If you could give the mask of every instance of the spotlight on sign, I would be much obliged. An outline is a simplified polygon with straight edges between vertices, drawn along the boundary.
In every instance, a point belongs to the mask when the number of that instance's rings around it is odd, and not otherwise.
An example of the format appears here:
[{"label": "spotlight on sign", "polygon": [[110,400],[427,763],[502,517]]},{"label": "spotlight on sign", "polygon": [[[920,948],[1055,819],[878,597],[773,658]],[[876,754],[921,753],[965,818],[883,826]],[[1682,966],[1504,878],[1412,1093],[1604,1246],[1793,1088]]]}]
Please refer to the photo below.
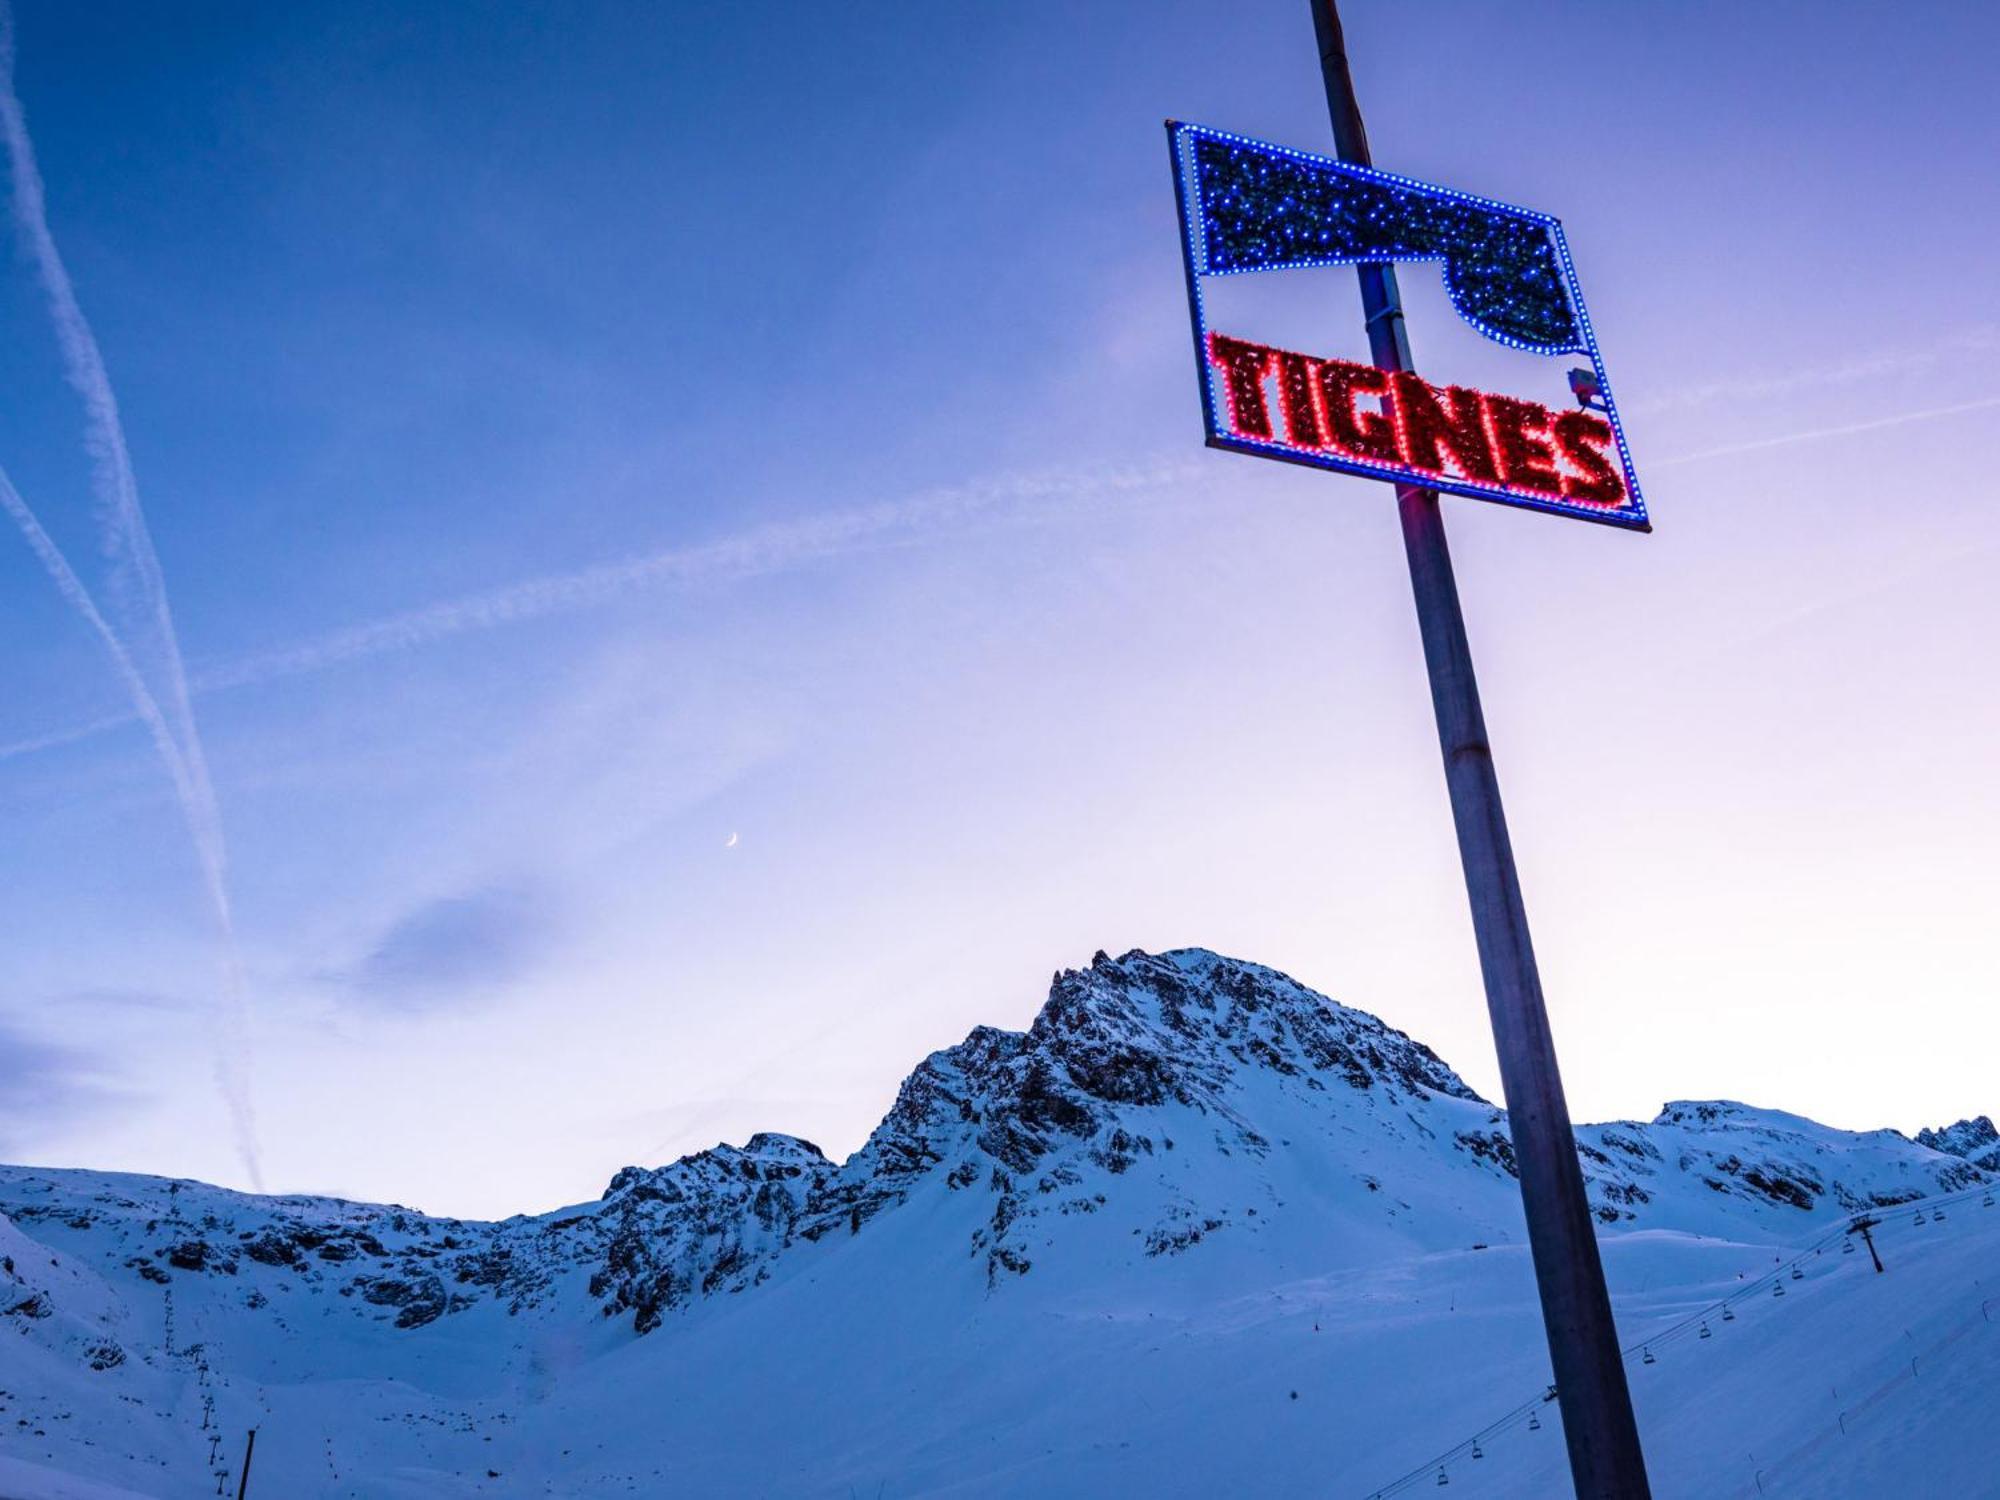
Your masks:
[{"label": "spotlight on sign", "polygon": [[[1380,171],[1193,125],[1170,123],[1206,428],[1212,446],[1641,530],[1651,528],[1561,224],[1551,216]],[[1323,268],[1412,261],[1436,266],[1435,290],[1455,313],[1454,333],[1417,352],[1421,375],[1376,369],[1360,332],[1341,333]],[[1405,299],[1421,296],[1417,277],[1405,277]]]}]

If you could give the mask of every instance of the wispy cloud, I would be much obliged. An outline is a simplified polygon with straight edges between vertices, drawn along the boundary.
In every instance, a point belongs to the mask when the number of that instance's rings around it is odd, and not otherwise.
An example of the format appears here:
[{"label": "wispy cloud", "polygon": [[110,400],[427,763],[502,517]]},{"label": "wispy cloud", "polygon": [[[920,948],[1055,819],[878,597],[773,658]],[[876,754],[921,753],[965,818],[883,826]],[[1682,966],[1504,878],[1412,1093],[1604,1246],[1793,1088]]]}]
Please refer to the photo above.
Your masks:
[{"label": "wispy cloud", "polygon": [[1824,427],[1727,444],[1653,461],[1652,468],[1662,468],[1710,459],[1831,439],[2000,407],[2000,396],[1989,396],[1955,404],[1902,412],[1858,422]]},{"label": "wispy cloud", "polygon": [[[1083,474],[1016,475],[759,527],[703,544],[659,550],[578,570],[549,574],[439,602],[199,670],[190,678],[194,692],[206,693],[267,683],[429,645],[461,635],[607,605],[641,592],[670,588],[712,587],[784,571],[875,545],[900,541],[989,515],[1018,511],[1040,502],[1105,498],[1157,490],[1189,477],[1195,469],[1187,463],[1162,463]],[[119,714],[0,744],[0,760],[65,746],[136,722],[133,715]]]},{"label": "wispy cloud", "polygon": [[0,1153],[11,1159],[25,1153],[28,1146],[96,1113],[122,1105],[130,1098],[105,1067],[83,1051],[42,1039],[0,1018]]},{"label": "wispy cloud", "polygon": [[68,991],[57,997],[60,1005],[94,1008],[134,1016],[180,1016],[200,1008],[199,1002],[185,996],[147,989],[99,987]]},{"label": "wispy cloud", "polygon": [[1769,374],[1728,377],[1694,384],[1632,403],[1621,403],[1629,412],[1646,413],[1684,409],[1716,401],[1760,401],[1808,390],[1861,383],[1933,370],[1957,357],[2000,353],[2000,328],[1978,324],[1922,346],[1854,355],[1818,364]]},{"label": "wispy cloud", "polygon": [[393,1010],[422,1010],[459,1002],[492,992],[528,971],[546,955],[556,924],[548,899],[540,893],[520,888],[492,888],[425,901],[396,920],[362,959],[339,978],[358,999]]},{"label": "wispy cloud", "polygon": [[[43,185],[14,78],[16,49],[12,9],[0,0],[0,127],[11,169],[14,223],[42,284],[67,378],[84,406],[86,441],[102,535],[113,564],[112,599],[135,627],[129,637],[141,643],[139,661],[93,605],[87,616],[102,638],[114,644],[126,685],[147,684],[146,665],[162,687],[134,695],[135,708],[152,725],[189,827],[221,946],[227,1004],[217,1070],[245,1168],[254,1186],[262,1182],[249,1080],[248,995],[228,888],[226,841],[191,698],[164,579],[145,517],[113,386],[93,331],[84,313],[48,222]],[[64,594],[75,604],[80,594],[67,589]]]}]

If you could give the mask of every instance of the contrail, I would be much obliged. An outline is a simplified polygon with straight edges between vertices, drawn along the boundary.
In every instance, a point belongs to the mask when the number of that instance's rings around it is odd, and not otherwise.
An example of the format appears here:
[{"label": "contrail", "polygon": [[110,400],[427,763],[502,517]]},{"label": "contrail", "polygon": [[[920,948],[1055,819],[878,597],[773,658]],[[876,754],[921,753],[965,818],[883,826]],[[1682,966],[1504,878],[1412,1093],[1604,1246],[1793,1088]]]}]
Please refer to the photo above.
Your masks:
[{"label": "contrail", "polygon": [[[430,644],[462,634],[611,603],[632,593],[661,586],[711,584],[761,575],[1025,500],[1158,489],[1200,473],[1194,463],[1161,463],[1094,476],[1050,475],[1016,477],[940,491],[796,522],[776,523],[732,537],[531,579],[421,607],[203,669],[190,678],[196,694],[251,686]],[[1786,446],[1993,408],[2000,396],[1901,413],[1852,424],[1789,433],[1653,460],[1651,468],[1665,468],[1743,452]],[[0,745],[0,761],[57,748],[131,725],[132,714],[116,714]]]},{"label": "contrail", "polygon": [[[113,600],[129,599],[166,690],[148,697],[178,755],[168,762],[193,840],[222,947],[234,1048],[219,1064],[219,1074],[252,1186],[262,1185],[247,1078],[248,997],[228,894],[226,841],[197,725],[163,577],[143,512],[114,391],[102,355],[50,230],[43,186],[14,79],[15,35],[12,8],[0,0],[0,126],[12,172],[14,220],[42,282],[68,380],[84,404],[86,437],[101,531],[111,560]],[[117,641],[94,606],[89,617]],[[125,663],[139,671],[121,643]]]},{"label": "contrail", "polygon": [[1657,460],[1651,467],[1658,468],[1860,433],[2000,407],[2000,396],[1990,396],[1950,405],[1904,412],[1854,423],[1815,429],[1729,444]]},{"label": "contrail", "polygon": [[[607,605],[631,594],[658,587],[712,585],[770,574],[877,542],[890,542],[957,520],[1002,511],[1032,500],[1121,494],[1165,487],[1198,472],[1192,463],[1174,462],[1083,475],[1016,476],[940,490],[797,521],[770,524],[705,544],[667,549],[571,571],[534,578],[413,609],[198,671],[189,679],[196,694],[260,684],[435,643],[455,636],[567,612]],[[134,723],[132,715],[120,714],[0,745],[0,760],[71,744]]]},{"label": "contrail", "polygon": [[[157,701],[120,638],[102,614],[88,590],[4,470],[0,468],[0,506],[13,519],[62,596],[81,615],[100,643],[147,729],[174,784],[177,798],[197,847],[203,846],[208,835],[191,814],[198,800],[190,781],[188,764]],[[258,1176],[253,1117],[246,1111],[232,1110],[238,1149],[254,1179]],[[229,1071],[235,1062],[236,1048],[218,1049],[216,1079],[228,1098],[247,1097],[246,1081]],[[226,977],[233,990],[241,991],[244,985],[233,944],[225,951]],[[210,883],[209,900],[227,912],[227,894]],[[221,868],[220,860],[205,853],[201,861],[206,878]]]},{"label": "contrail", "polygon": [[764,575],[1033,499],[1157,488],[1187,474],[1189,465],[1159,465],[1078,478],[1072,475],[1017,476],[868,505],[796,521],[774,523],[710,542],[531,579],[415,609],[203,671],[194,680],[198,691],[251,685],[428,644],[460,634],[611,603],[634,592],[663,586],[726,583]]},{"label": "contrail", "polygon": [[0,742],[0,761],[58,748],[90,739],[98,735],[127,727],[137,721],[132,713],[109,715],[62,729],[8,742]]},{"label": "contrail", "polygon": [[[98,608],[92,596],[4,470],[0,468],[0,505],[14,521],[62,596],[81,615],[102,646],[133,703],[138,719],[145,724],[181,797],[188,797],[186,762],[159,705],[125,647]],[[126,716],[115,722],[132,723]]]}]

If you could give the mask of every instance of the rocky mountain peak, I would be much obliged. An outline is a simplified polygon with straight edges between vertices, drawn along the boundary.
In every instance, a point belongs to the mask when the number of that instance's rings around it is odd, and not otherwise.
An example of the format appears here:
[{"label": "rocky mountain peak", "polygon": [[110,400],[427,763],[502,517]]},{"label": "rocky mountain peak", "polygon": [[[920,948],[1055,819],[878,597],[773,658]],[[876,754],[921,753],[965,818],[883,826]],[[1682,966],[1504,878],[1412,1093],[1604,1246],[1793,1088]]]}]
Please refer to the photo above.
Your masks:
[{"label": "rocky mountain peak", "polygon": [[1918,1143],[1940,1153],[1961,1158],[1976,1166],[1989,1170],[2000,1170],[2000,1133],[1989,1116],[1981,1115],[1938,1129],[1921,1129],[1916,1138]]},{"label": "rocky mountain peak", "polygon": [[1115,959],[1100,951],[1087,968],[1057,971],[1044,1004],[1025,1034],[979,1026],[959,1045],[931,1054],[905,1081],[889,1114],[841,1177],[863,1171],[879,1185],[923,1172],[968,1144],[1009,1171],[1025,1172],[1064,1141],[1083,1141],[1119,1127],[1124,1111],[1172,1104],[1230,1115],[1229,1098],[1243,1087],[1268,1083],[1316,1091],[1335,1087],[1382,1094],[1386,1100],[1439,1095],[1484,1103],[1431,1049],[1361,1011],[1338,1005],[1275,970],[1194,948],[1156,955],[1135,949]]},{"label": "rocky mountain peak", "polygon": [[1155,955],[1137,949],[1114,959],[1099,951],[1088,968],[1057,972],[1046,1004],[1027,1033],[1028,1048],[1063,1062],[1076,1081],[1106,1099],[1149,1101],[1162,1092],[1151,1084],[1176,1078],[1217,1088],[1238,1069],[1262,1069],[1287,1077],[1321,1075],[1359,1089],[1376,1088],[1479,1100],[1479,1096],[1427,1047],[1366,1013],[1332,1002],[1276,970],[1196,948]]},{"label": "rocky mountain peak", "polygon": [[1086,968],[1057,971],[1043,1006],[1025,1034],[978,1027],[959,1045],[931,1054],[905,1081],[891,1110],[864,1147],[813,1195],[797,1232],[807,1240],[859,1228],[936,1176],[949,1191],[982,1186],[995,1197],[992,1218],[974,1240],[991,1274],[1026,1270],[1025,1240],[1043,1213],[1094,1213],[1104,1199],[1072,1191],[1093,1175],[1120,1178],[1135,1162],[1172,1149],[1176,1117],[1211,1143],[1220,1155],[1264,1155],[1272,1143],[1261,1127],[1281,1097],[1318,1118],[1325,1102],[1344,1097],[1367,1109],[1408,1111],[1440,1098],[1488,1108],[1429,1048],[1364,1013],[1333,1003],[1273,969],[1194,948],[1158,954],[1135,950],[1115,959],[1100,951]]},{"label": "rocky mountain peak", "polygon": [[780,1132],[757,1132],[741,1148],[724,1143],[683,1157],[661,1168],[627,1166],[616,1172],[601,1196],[602,1203],[623,1196],[650,1196],[675,1200],[727,1183],[798,1178],[831,1169],[832,1165],[815,1144]]}]

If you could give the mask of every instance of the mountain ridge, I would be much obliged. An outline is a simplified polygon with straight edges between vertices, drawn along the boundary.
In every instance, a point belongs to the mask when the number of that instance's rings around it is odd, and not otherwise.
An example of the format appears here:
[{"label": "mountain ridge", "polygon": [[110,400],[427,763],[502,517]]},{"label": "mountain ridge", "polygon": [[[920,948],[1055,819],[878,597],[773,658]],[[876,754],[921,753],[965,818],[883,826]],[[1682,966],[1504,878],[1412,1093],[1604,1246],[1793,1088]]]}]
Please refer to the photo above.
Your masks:
[{"label": "mountain ridge", "polygon": [[[65,1169],[0,1168],[0,1210],[19,1223],[63,1217],[20,1192],[20,1183],[94,1180],[96,1206],[67,1205],[70,1226],[164,1192],[169,1209],[146,1214],[152,1243],[124,1261],[145,1280],[177,1272],[234,1274],[246,1262],[299,1272],[355,1266],[356,1292],[410,1329],[494,1294],[517,1308],[540,1299],[562,1270],[595,1257],[586,1288],[608,1317],[628,1313],[641,1335],[693,1298],[757,1286],[789,1245],[859,1231],[943,1167],[947,1191],[983,1186],[996,1200],[984,1234],[974,1236],[991,1284],[1029,1264],[1016,1222],[1040,1218],[1052,1187],[1073,1186],[1083,1164],[1116,1178],[1140,1159],[1173,1150],[1173,1140],[1130,1128],[1127,1113],[1172,1106],[1204,1122],[1216,1147],[1260,1156],[1272,1147],[1235,1098],[1247,1076],[1297,1096],[1344,1088],[1393,1115],[1413,1104],[1454,1109],[1452,1146],[1497,1177],[1515,1175],[1504,1111],[1484,1099],[1427,1046],[1368,1013],[1330,1000],[1274,969],[1199,949],[1095,955],[1087,968],[1057,970],[1046,1001],[1025,1032],[982,1026],[916,1065],[871,1136],[841,1163],[810,1142],[770,1130],[657,1165],[619,1168],[595,1203],[483,1222],[316,1195],[248,1195],[191,1181]],[[1669,1101],[1653,1119],[1577,1126],[1578,1149],[1598,1219],[1608,1225],[1641,1220],[1663,1171],[1694,1171],[1714,1192],[1809,1210],[1826,1201],[1851,1212],[1908,1200],[1926,1187],[1853,1184],[1813,1166],[1797,1132],[1828,1129],[1803,1117],[1728,1100]],[[1955,1191],[2000,1168],[2000,1143],[1985,1116],[1910,1139],[1892,1131],[1834,1133],[1934,1152],[1929,1191]],[[184,1192],[227,1204],[271,1222],[218,1239],[176,1229],[172,1204]],[[1206,1232],[1180,1226],[1148,1241],[1183,1249]],[[1054,1169],[1024,1193],[1016,1179]],[[1674,1136],[1674,1161],[1654,1136]]]},{"label": "mountain ridge", "polygon": [[[710,1347],[758,1306],[817,1307],[833,1286],[858,1310],[917,1275],[948,1320],[1015,1300],[1030,1319],[1150,1297],[1201,1299],[1209,1288],[1371,1275],[1385,1264],[1525,1248],[1507,1119],[1421,1041],[1261,965],[1188,949],[1095,956],[1086,968],[1060,970],[1026,1031],[980,1027],[913,1067],[869,1139],[840,1163],[809,1142],[773,1131],[613,1175],[597,1201],[498,1221],[471,1221],[314,1195],[260,1196],[137,1175],[0,1166],[0,1330],[14,1331],[53,1387],[100,1416],[130,1453],[175,1453],[190,1379],[270,1405],[336,1371],[433,1395],[501,1381],[518,1393],[561,1387],[554,1370],[610,1367],[631,1347]],[[1889,1131],[1849,1132],[1735,1101],[1670,1101],[1654,1119],[1577,1126],[1578,1158],[1604,1236],[1671,1234],[1699,1247],[1782,1240],[1807,1228],[1996,1180],[1979,1162],[1991,1123],[1928,1132],[1943,1150]],[[477,1349],[476,1374],[455,1363]]]}]

